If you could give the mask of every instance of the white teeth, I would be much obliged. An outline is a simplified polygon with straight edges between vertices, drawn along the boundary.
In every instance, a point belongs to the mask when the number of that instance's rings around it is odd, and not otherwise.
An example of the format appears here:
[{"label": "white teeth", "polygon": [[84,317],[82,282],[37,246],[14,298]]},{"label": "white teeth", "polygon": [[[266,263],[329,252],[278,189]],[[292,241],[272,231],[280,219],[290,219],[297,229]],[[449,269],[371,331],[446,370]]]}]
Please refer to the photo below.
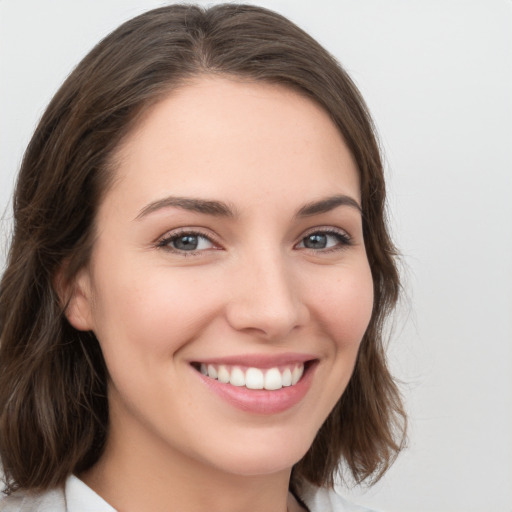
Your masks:
[{"label": "white teeth", "polygon": [[246,385],[244,372],[240,369],[240,368],[236,367],[232,370],[231,375],[229,381],[232,385],[240,387]]},{"label": "white teeth", "polygon": [[209,376],[212,378],[217,379],[218,376],[216,368],[212,365],[210,363],[207,367],[208,372],[208,376]]},{"label": "white teeth", "polygon": [[217,377],[220,382],[224,383],[228,383],[230,380],[230,374],[226,367],[224,365],[220,365],[222,366],[219,366],[218,373]]},{"label": "white teeth", "polygon": [[291,386],[292,382],[292,373],[290,369],[288,368],[286,368],[283,373],[282,378],[282,385],[285,387]]},{"label": "white teeth", "polygon": [[292,373],[292,376],[291,385],[294,385],[299,381],[303,374],[304,368],[303,364],[295,367]]},{"label": "white teeth", "polygon": [[249,368],[246,372],[246,384],[245,384],[248,389],[264,389],[264,379],[263,372],[256,368]]},{"label": "white teeth", "polygon": [[282,383],[282,378],[281,374],[277,368],[272,368],[266,372],[265,377],[264,384],[264,388],[268,390],[276,390],[282,388],[283,384]]},{"label": "white teeth", "polygon": [[222,383],[229,384],[239,387],[244,387],[255,390],[277,390],[297,384],[301,378],[304,372],[304,364],[297,364],[288,366],[281,370],[276,367],[266,370],[250,367],[244,372],[241,368],[237,366],[207,364],[201,363],[198,369],[202,374],[214,379],[218,379]]}]

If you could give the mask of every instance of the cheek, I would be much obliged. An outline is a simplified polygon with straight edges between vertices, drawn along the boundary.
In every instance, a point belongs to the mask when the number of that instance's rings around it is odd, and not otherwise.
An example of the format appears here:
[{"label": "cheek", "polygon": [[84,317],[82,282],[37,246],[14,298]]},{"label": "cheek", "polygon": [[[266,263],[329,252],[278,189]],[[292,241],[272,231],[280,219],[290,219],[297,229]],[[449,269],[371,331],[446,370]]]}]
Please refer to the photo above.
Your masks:
[{"label": "cheek", "polygon": [[94,303],[95,331],[104,352],[116,351],[115,357],[129,357],[135,353],[138,357],[147,358],[172,355],[191,339],[211,318],[218,303],[211,287],[204,288],[204,280],[199,277],[194,278],[187,272],[172,272],[167,268],[149,271],[139,267],[137,273],[127,270],[120,264],[116,271],[104,276],[96,275],[97,286]]},{"label": "cheek", "polygon": [[328,280],[323,287],[323,293],[317,297],[317,311],[324,327],[329,333],[339,349],[353,351],[354,357],[371,318],[373,307],[373,282],[370,269],[368,264],[362,263],[354,270],[343,272],[336,278]]}]

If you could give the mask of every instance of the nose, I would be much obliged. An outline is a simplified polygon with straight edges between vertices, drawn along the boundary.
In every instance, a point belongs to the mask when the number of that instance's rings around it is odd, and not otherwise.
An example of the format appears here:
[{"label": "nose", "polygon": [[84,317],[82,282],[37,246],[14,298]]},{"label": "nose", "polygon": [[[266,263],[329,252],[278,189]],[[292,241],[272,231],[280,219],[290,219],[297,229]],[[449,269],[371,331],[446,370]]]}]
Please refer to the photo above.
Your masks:
[{"label": "nose", "polygon": [[285,260],[281,255],[272,252],[266,255],[261,254],[244,262],[240,262],[236,271],[232,273],[230,288],[232,292],[227,307],[227,320],[232,328],[269,340],[278,340],[287,336],[291,331],[305,325],[309,318],[309,311],[299,290],[298,284]]}]

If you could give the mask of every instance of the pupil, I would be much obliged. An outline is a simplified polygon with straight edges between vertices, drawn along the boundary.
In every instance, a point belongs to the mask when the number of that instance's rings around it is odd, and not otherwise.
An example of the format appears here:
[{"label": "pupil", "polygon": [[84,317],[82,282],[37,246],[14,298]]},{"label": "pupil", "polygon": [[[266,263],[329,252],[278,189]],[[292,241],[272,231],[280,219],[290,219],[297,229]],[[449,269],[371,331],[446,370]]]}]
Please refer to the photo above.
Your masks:
[{"label": "pupil", "polygon": [[308,248],[319,249],[325,248],[327,245],[327,235],[319,233],[308,235],[304,241],[304,245]]},{"label": "pupil", "polygon": [[181,250],[193,250],[197,249],[198,243],[198,237],[195,235],[185,235],[178,238],[174,241],[174,248]]}]

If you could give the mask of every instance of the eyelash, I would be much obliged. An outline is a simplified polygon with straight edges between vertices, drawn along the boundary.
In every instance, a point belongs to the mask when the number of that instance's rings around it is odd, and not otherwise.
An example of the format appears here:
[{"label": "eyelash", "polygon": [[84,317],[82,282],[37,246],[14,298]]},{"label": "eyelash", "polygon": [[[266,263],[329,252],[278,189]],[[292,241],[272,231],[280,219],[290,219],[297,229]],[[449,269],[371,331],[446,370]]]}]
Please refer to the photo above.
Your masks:
[{"label": "eyelash", "polygon": [[175,248],[171,246],[172,242],[186,236],[193,236],[202,238],[207,240],[214,245],[218,245],[210,236],[197,230],[189,229],[182,229],[176,232],[173,232],[165,236],[158,241],[157,242],[156,246],[172,253],[181,255],[185,257],[196,256],[200,255],[205,250],[193,250],[189,251],[181,250]]},{"label": "eyelash", "polygon": [[[174,248],[171,243],[185,236],[194,236],[208,240],[214,246],[218,245],[212,237],[200,231],[191,229],[183,229],[176,232],[173,232],[157,241],[156,247],[185,257],[198,256],[206,250],[204,249],[187,251]],[[332,247],[320,249],[313,249],[305,247],[303,249],[318,253],[329,253],[341,250],[353,244],[351,237],[347,233],[334,229],[316,228],[304,234],[296,246],[304,242],[309,237],[316,234],[335,237],[339,243]]]},{"label": "eyelash", "polygon": [[343,231],[330,228],[316,228],[304,234],[299,243],[303,243],[305,239],[313,235],[317,235],[318,234],[322,235],[331,236],[337,239],[338,243],[332,247],[328,248],[320,249],[309,249],[305,247],[305,249],[315,252],[319,252],[323,254],[328,253],[339,251],[344,249],[354,244],[351,238],[347,233]]}]

